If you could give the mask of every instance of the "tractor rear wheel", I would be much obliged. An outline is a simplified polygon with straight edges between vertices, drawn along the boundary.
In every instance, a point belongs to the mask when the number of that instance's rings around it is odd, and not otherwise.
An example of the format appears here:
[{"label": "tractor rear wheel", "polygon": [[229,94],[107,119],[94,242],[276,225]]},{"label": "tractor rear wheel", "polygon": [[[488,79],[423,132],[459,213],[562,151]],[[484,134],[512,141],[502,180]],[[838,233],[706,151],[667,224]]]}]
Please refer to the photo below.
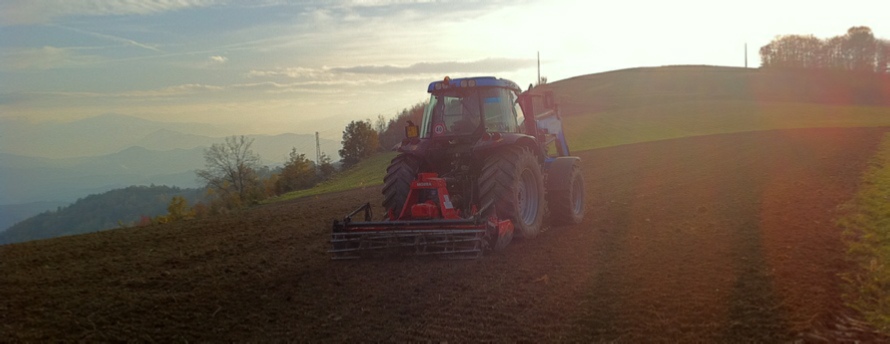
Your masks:
[{"label": "tractor rear wheel", "polygon": [[391,213],[396,217],[400,215],[410,189],[411,182],[415,180],[422,164],[422,160],[415,156],[407,154],[400,154],[391,160],[391,162],[387,169],[387,173],[384,179],[383,193],[384,197],[383,205],[386,211],[387,215]]},{"label": "tractor rear wheel", "polygon": [[585,213],[585,206],[584,202],[585,196],[584,182],[580,167],[576,162],[572,167],[569,177],[569,187],[565,190],[553,191],[549,192],[548,199],[548,204],[550,207],[550,221],[555,224],[566,225],[577,224],[582,221]]},{"label": "tractor rear wheel", "polygon": [[[538,235],[541,229],[545,206],[543,177],[540,165],[536,156],[526,148],[520,147],[510,147],[490,155],[486,158],[478,181],[480,202],[482,209],[494,209],[499,220],[510,219],[516,231],[524,238],[532,238]],[[495,247],[507,245],[492,245]]]}]

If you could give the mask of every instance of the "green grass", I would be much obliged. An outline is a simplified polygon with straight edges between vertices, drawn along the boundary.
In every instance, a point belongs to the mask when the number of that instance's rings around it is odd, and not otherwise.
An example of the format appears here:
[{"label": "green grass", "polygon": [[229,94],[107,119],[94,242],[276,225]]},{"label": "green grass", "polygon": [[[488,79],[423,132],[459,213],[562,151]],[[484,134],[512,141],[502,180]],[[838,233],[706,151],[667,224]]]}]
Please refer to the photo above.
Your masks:
[{"label": "green grass", "polygon": [[870,163],[870,167],[864,175],[860,189],[854,199],[845,204],[846,214],[838,220],[838,224],[843,227],[848,257],[858,268],[842,275],[848,283],[844,297],[849,306],[861,312],[872,326],[886,334],[890,334],[890,133],[884,137],[879,151]]},{"label": "green grass", "polygon": [[382,185],[386,169],[391,159],[397,155],[393,152],[387,152],[378,154],[366,160],[361,162],[352,168],[337,175],[331,179],[313,187],[313,188],[291,192],[277,197],[266,200],[264,203],[271,203],[303,197],[353,189],[362,187]]},{"label": "green grass", "polygon": [[694,136],[740,132],[798,128],[890,126],[890,107],[838,106],[800,103],[776,103],[739,100],[718,100],[714,101],[694,101],[670,103],[659,106],[646,106],[564,117],[564,124],[570,147],[574,151],[578,151],[634,143]]}]

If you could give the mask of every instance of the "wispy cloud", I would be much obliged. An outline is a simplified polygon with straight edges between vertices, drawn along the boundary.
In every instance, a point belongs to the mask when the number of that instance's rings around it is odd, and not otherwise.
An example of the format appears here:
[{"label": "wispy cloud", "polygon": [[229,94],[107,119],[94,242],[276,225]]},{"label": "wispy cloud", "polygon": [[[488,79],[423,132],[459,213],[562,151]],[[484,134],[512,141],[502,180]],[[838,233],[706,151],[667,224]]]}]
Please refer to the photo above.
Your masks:
[{"label": "wispy cloud", "polygon": [[110,41],[121,43],[126,45],[145,49],[157,52],[164,52],[154,46],[138,42],[134,40],[129,39],[111,35],[94,32],[60,25],[52,25],[52,26],[79,33]]},{"label": "wispy cloud", "polygon": [[0,3],[0,25],[44,24],[52,22],[54,19],[69,16],[94,16],[117,15],[142,15],[184,9],[184,8],[209,6],[218,2],[214,0],[162,0],[150,1],[128,0],[7,0]]},{"label": "wispy cloud", "polygon": [[269,70],[253,70],[248,73],[248,77],[261,78],[283,77],[287,78],[332,83],[340,79],[340,83],[353,83],[356,75],[365,75],[367,81],[380,80],[403,79],[407,76],[425,77],[431,75],[438,76],[442,74],[457,73],[475,73],[492,74],[515,71],[533,67],[536,61],[529,59],[492,58],[474,61],[423,62],[404,66],[386,65],[368,65],[341,67],[331,67],[313,68],[299,67],[281,68]]},{"label": "wispy cloud", "polygon": [[102,59],[97,56],[83,55],[76,52],[77,48],[65,48],[50,46],[44,46],[40,48],[29,48],[17,49],[0,55],[0,68],[5,69],[23,70],[28,69],[46,70],[67,67],[85,65],[95,63]]},{"label": "wispy cloud", "polygon": [[325,68],[287,67],[289,68],[281,68],[269,70],[251,70],[248,74],[249,77],[285,77],[295,79],[311,79],[315,80],[320,79],[330,79],[332,76],[330,70]]},{"label": "wispy cloud", "polygon": [[449,62],[418,63],[407,66],[379,65],[372,65],[332,68],[331,71],[342,73],[369,74],[430,74],[453,73],[495,73],[513,71],[533,67],[536,61],[529,59],[492,58],[475,61],[462,62],[448,61]]}]

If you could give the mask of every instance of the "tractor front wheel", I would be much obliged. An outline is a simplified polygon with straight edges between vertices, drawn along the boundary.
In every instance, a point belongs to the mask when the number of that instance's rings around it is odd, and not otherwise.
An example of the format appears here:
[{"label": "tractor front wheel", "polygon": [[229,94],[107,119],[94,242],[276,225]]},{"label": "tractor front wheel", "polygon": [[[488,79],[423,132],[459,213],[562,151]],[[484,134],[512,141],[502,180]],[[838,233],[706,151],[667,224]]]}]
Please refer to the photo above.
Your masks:
[{"label": "tractor front wheel", "polygon": [[568,177],[569,183],[567,190],[551,191],[548,197],[548,204],[550,207],[550,212],[551,222],[558,225],[564,225],[579,224],[583,220],[585,212],[585,206],[584,202],[585,196],[585,191],[583,178],[580,166],[576,162],[572,167],[570,175],[566,176],[558,176],[562,178]]},{"label": "tractor front wheel", "polygon": [[[538,235],[541,229],[545,206],[543,176],[540,165],[536,156],[526,148],[520,147],[510,147],[490,155],[486,158],[478,181],[481,209],[493,209],[499,219],[510,219],[514,225],[515,231],[524,238],[532,238]],[[491,246],[495,248],[507,246],[500,242]]]}]

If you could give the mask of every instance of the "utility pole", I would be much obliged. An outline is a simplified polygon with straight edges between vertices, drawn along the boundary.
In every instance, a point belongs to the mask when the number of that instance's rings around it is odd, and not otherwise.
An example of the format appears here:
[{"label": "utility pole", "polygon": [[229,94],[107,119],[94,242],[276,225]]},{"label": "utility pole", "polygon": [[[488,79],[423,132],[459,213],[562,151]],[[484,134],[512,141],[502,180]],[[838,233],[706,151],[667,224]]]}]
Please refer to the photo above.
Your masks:
[{"label": "utility pole", "polygon": [[540,53],[538,50],[537,55],[537,82],[536,86],[541,84],[540,65]]},{"label": "utility pole", "polygon": [[316,167],[317,169],[320,165],[320,157],[321,153],[319,136],[319,132],[315,132],[316,146]]},{"label": "utility pole", "polygon": [[747,43],[745,43],[744,48],[744,55],[745,53],[744,60],[744,65],[747,70],[748,66],[748,58],[747,47]]}]

